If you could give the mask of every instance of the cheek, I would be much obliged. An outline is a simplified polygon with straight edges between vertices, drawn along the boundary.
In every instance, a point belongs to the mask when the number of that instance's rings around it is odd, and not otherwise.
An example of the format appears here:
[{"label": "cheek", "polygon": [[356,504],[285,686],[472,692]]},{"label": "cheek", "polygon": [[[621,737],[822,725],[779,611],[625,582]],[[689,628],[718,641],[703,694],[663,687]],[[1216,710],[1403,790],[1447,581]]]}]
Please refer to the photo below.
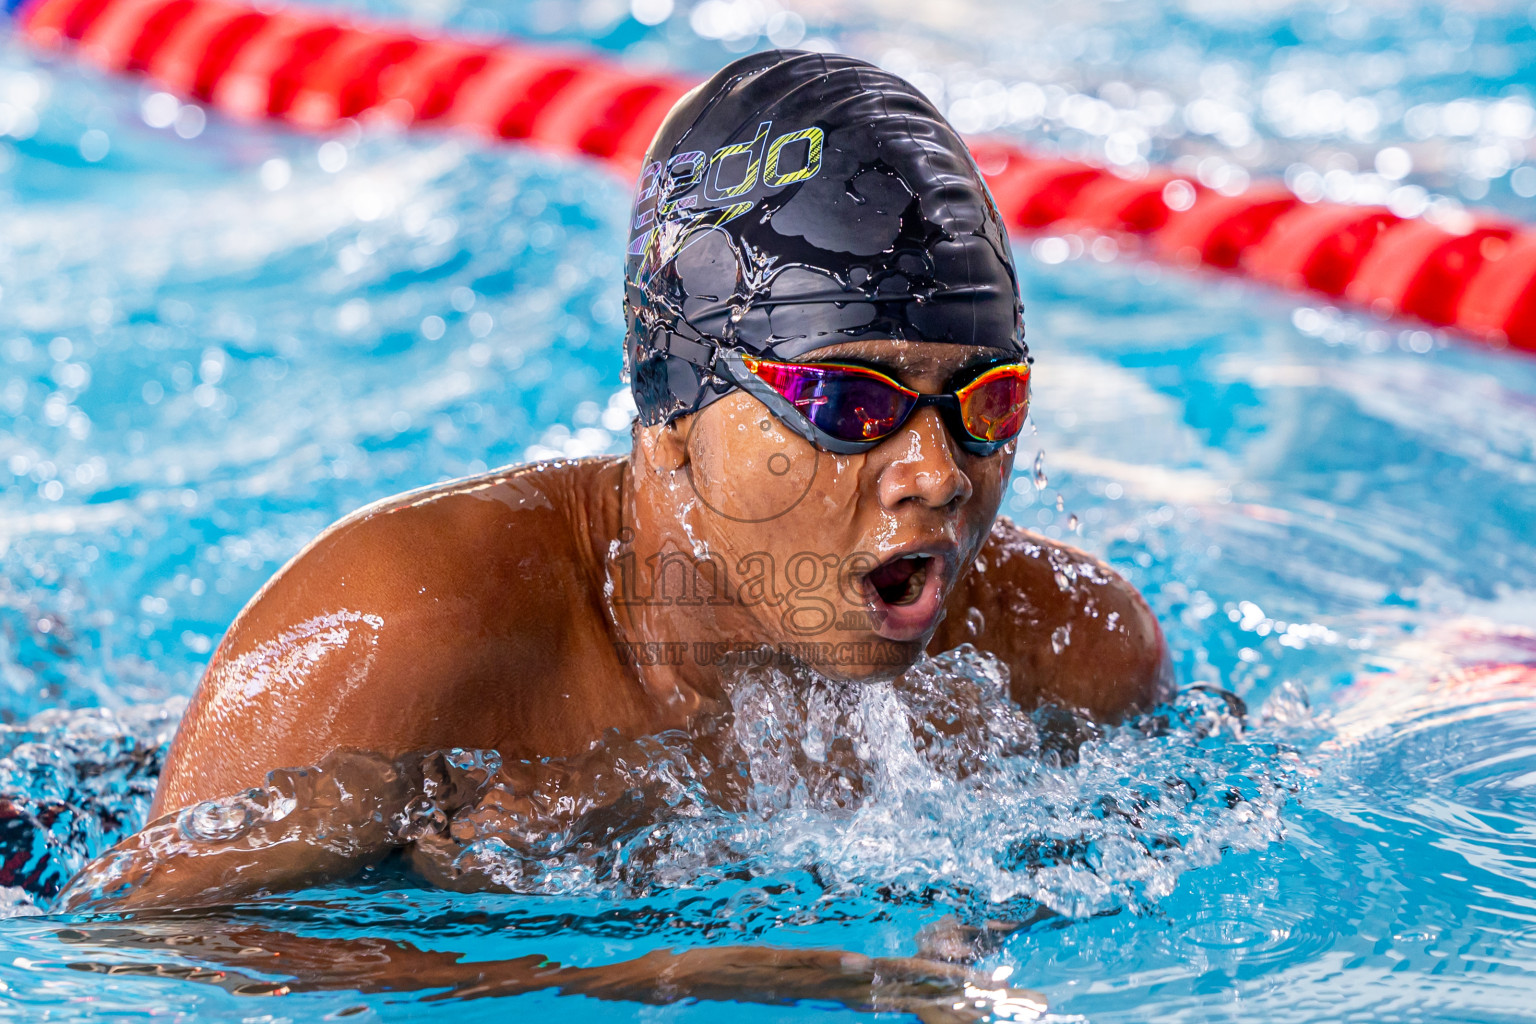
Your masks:
[{"label": "cheek", "polygon": [[693,419],[688,443],[692,486],[703,507],[727,529],[733,525],[766,526],[791,515],[805,503],[817,478],[821,453],[802,439],[786,431],[756,402],[744,395],[734,395],[715,404]]},{"label": "cheek", "polygon": [[1005,493],[1014,468],[1014,452],[1010,449],[1005,449],[995,455],[981,460],[966,471],[976,486],[975,498],[980,505],[998,506]]},{"label": "cheek", "polygon": [[1005,450],[992,457],[977,460],[965,469],[972,482],[974,489],[971,499],[964,507],[961,514],[966,524],[967,531],[979,542],[983,541],[989,532],[1007,494],[1013,471],[1013,457],[1010,451]]}]

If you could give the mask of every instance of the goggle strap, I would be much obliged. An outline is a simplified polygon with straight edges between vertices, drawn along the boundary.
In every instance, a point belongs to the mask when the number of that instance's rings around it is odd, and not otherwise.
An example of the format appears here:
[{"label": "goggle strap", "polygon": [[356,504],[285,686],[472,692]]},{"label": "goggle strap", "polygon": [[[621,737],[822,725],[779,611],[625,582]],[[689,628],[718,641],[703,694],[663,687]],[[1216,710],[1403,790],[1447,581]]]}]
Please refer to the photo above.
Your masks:
[{"label": "goggle strap", "polygon": [[721,350],[718,345],[702,343],[671,332],[664,332],[655,347],[657,351],[665,355],[677,357],[712,374],[716,373],[715,366]]}]

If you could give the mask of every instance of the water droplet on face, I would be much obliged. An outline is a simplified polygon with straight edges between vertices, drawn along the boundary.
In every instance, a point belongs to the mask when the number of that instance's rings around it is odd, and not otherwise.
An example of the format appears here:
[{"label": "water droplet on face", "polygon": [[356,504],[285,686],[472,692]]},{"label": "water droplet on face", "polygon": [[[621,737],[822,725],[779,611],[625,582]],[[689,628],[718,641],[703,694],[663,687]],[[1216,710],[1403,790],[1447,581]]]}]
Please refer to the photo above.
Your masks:
[{"label": "water droplet on face", "polygon": [[1034,462],[1033,473],[1033,477],[1034,485],[1037,490],[1043,490],[1048,484],[1048,478],[1045,467],[1044,454],[1044,450],[1039,450]]}]

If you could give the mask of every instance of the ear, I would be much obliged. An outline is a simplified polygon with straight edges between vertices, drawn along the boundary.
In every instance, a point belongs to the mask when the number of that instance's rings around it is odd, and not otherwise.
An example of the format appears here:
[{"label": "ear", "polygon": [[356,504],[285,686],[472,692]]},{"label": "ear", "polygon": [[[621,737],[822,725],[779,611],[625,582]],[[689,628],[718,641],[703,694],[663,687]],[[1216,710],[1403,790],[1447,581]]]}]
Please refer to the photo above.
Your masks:
[{"label": "ear", "polygon": [[689,416],[661,425],[637,427],[635,439],[635,448],[645,459],[648,464],[660,472],[671,473],[683,468],[689,463],[686,426]]}]

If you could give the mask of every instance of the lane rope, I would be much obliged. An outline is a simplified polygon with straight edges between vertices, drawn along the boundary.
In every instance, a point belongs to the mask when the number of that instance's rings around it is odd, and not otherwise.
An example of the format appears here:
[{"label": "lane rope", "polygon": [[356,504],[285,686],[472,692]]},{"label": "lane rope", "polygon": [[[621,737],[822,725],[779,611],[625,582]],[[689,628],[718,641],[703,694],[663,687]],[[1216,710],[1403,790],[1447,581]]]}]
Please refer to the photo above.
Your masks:
[{"label": "lane rope", "polygon": [[[302,130],[324,132],[346,118],[385,117],[401,125],[462,128],[492,140],[520,140],[558,152],[595,157],[632,179],[662,117],[693,82],[669,75],[640,74],[598,57],[514,43],[437,37],[307,10],[263,10],[229,0],[4,0],[27,39],[46,50],[68,49],[107,71],[144,74],[165,88],[238,118],[282,120]],[[1163,168],[1134,181],[1080,161],[1032,154],[1016,144],[994,138],[973,141],[972,148],[1007,222],[1021,236],[1071,233],[1109,236],[1122,248],[1183,267],[1207,267],[1366,309],[1380,318],[1411,317],[1486,344],[1536,353],[1536,229],[1485,214],[1465,214],[1462,223],[1398,217],[1383,207],[1303,202],[1278,183],[1257,182],[1236,195],[1222,194]]]}]

